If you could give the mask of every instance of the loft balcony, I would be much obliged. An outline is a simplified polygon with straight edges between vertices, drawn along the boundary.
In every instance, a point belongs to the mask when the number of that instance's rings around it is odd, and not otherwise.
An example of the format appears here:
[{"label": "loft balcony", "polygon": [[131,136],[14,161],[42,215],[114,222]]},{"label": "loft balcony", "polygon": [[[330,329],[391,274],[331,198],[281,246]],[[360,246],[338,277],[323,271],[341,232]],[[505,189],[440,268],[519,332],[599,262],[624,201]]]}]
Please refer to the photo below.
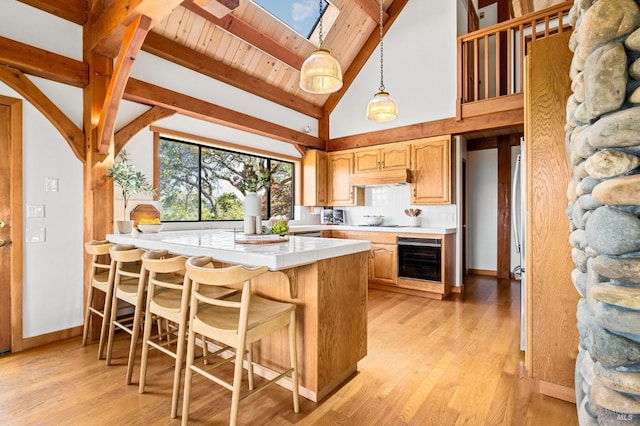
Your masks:
[{"label": "loft balcony", "polygon": [[457,89],[456,118],[459,121],[478,116],[501,114],[508,115],[515,128],[524,124],[524,90],[525,60],[529,42],[572,30],[567,16],[574,1],[567,1],[552,7],[460,36],[457,43],[458,85]]}]

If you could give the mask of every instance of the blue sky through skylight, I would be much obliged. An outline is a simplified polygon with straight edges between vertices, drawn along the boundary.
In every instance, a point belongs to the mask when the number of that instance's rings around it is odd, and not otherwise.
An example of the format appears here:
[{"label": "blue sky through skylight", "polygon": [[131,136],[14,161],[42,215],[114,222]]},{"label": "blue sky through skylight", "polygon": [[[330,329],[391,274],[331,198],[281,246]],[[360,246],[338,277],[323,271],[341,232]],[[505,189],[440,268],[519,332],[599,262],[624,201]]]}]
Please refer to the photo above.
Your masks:
[{"label": "blue sky through skylight", "polygon": [[[319,0],[252,0],[254,2],[284,23],[306,38],[309,38],[317,23],[318,19],[318,14]],[[323,1],[323,13],[328,5],[327,1]]]}]

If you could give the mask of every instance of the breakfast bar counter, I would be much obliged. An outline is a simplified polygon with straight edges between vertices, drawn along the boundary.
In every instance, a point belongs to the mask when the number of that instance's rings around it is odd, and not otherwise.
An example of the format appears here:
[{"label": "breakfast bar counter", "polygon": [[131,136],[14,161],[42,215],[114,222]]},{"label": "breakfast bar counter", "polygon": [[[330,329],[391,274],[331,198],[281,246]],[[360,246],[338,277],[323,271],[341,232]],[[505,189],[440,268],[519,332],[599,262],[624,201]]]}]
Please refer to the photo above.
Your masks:
[{"label": "breakfast bar counter", "polygon": [[[223,264],[242,264],[248,266],[266,265],[271,271],[253,280],[252,287],[255,293],[269,298],[297,304],[298,359],[300,387],[300,395],[313,401],[319,401],[357,371],[357,364],[367,353],[367,293],[369,241],[345,240],[291,236],[282,242],[261,244],[255,243],[247,244],[236,242],[240,236],[229,230],[200,230],[151,233],[113,234],[106,236],[109,241],[122,244],[132,244],[143,249],[164,249],[176,254],[191,256],[210,256]],[[265,369],[256,368],[255,373],[270,377],[270,370],[287,369],[289,360],[286,330],[283,330],[254,345],[254,360]],[[288,388],[291,383],[284,379],[279,382]]]}]

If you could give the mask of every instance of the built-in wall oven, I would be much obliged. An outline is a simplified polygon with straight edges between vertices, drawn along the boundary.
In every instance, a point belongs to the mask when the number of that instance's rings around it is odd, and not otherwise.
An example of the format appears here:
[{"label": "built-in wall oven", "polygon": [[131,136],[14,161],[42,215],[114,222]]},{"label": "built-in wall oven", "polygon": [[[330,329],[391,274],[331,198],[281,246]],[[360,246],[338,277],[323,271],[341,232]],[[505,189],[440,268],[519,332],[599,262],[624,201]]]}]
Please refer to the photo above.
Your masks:
[{"label": "built-in wall oven", "polygon": [[398,237],[398,276],[403,278],[427,280],[432,281],[441,282],[441,261],[442,263],[441,255],[442,243],[440,238],[422,238]]}]

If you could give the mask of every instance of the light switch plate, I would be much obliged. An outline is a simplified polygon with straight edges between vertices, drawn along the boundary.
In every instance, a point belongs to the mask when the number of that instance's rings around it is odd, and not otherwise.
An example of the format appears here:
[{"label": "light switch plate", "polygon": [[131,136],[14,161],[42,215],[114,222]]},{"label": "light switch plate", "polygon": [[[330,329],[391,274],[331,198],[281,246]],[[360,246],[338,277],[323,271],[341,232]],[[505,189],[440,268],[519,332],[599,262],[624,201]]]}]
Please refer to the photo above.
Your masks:
[{"label": "light switch plate", "polygon": [[59,190],[59,179],[54,177],[47,177],[46,180],[46,192],[58,192]]},{"label": "light switch plate", "polygon": [[44,209],[44,205],[26,205],[26,217],[29,218],[44,218],[45,216]]},{"label": "light switch plate", "polygon": [[26,243],[42,243],[46,241],[46,228],[42,227],[43,228],[26,228]]}]

